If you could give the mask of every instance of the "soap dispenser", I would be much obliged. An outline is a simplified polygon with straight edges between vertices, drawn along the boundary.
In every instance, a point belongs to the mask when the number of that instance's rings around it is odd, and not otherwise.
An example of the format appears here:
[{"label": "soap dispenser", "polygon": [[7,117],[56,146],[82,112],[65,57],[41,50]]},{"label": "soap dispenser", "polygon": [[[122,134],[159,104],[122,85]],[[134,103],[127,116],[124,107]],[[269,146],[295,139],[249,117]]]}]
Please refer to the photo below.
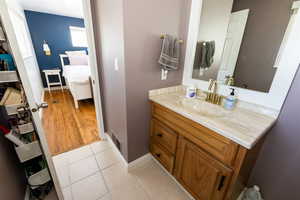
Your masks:
[{"label": "soap dispenser", "polygon": [[225,98],[224,103],[224,108],[228,110],[230,110],[234,109],[235,105],[236,105],[237,99],[235,96],[235,90],[234,88],[230,88],[231,90],[231,91],[230,95]]}]

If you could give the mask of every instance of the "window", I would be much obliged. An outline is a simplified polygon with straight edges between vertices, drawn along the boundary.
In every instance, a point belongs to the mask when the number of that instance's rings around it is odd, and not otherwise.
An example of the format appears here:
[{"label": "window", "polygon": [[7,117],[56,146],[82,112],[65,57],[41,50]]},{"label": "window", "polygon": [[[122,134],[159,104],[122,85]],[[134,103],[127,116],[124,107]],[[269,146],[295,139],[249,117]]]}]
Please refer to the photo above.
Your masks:
[{"label": "window", "polygon": [[72,45],[75,47],[88,47],[87,40],[86,32],[85,28],[70,26],[70,30]]}]

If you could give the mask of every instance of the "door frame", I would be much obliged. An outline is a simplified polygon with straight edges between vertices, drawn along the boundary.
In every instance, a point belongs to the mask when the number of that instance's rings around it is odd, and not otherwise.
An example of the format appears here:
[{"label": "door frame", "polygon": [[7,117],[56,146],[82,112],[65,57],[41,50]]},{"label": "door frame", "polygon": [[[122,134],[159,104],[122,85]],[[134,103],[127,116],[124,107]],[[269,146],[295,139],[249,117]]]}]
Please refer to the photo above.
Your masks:
[{"label": "door frame", "polygon": [[89,63],[91,70],[91,75],[92,81],[95,106],[99,135],[101,139],[105,140],[106,138],[104,123],[103,111],[102,107],[101,92],[99,73],[97,61],[96,52],[94,33],[92,14],[91,4],[91,0],[81,0],[83,6],[84,20],[85,27],[87,35],[88,44],[89,58]]},{"label": "door frame", "polygon": [[[100,85],[100,81],[97,64],[96,52],[94,34],[92,16],[91,4],[91,0],[81,0],[83,8],[85,26],[87,34],[88,43],[89,51],[89,61],[91,68],[91,72],[94,96],[95,106],[99,135],[101,139],[107,139],[104,131],[104,122],[102,108],[101,96]],[[52,156],[50,152],[47,139],[40,119],[33,115],[34,120],[36,123],[37,128],[40,141],[45,157],[47,161],[48,165],[54,184],[59,200],[63,200],[64,199],[62,191],[55,168],[53,163]],[[0,6],[0,11],[3,12],[2,24],[3,24],[6,31],[10,36],[8,38],[13,55],[18,68],[19,73],[24,77],[28,77],[27,72],[26,74],[23,58],[20,51],[14,31],[13,26],[10,20],[6,20],[4,19],[10,15],[5,11],[9,8]],[[32,88],[26,87],[24,93],[33,94]],[[34,99],[29,98],[28,101],[32,108],[35,104]],[[26,85],[31,85],[27,80],[20,79]],[[0,0],[5,6],[7,1],[8,0]],[[35,113],[38,115],[40,113]]]},{"label": "door frame", "polygon": [[[20,10],[21,7],[11,2],[8,4],[8,0],[0,0],[1,5],[0,8],[0,17],[3,25],[6,32],[9,45],[20,75],[22,84],[26,86],[30,84],[28,80],[28,75],[25,69],[24,59],[17,42],[17,38],[14,31],[13,25],[10,19],[9,9],[13,9],[16,10],[17,6]],[[55,188],[59,199],[64,200],[63,195],[57,175],[49,149],[48,143],[45,136],[41,121],[39,115],[37,118],[38,113],[32,113],[33,120],[34,120],[38,135],[40,140],[40,144],[47,162],[49,171],[50,171]],[[23,87],[26,94],[30,96],[27,100],[30,108],[36,107],[36,103],[33,94],[34,94],[31,87]]]}]

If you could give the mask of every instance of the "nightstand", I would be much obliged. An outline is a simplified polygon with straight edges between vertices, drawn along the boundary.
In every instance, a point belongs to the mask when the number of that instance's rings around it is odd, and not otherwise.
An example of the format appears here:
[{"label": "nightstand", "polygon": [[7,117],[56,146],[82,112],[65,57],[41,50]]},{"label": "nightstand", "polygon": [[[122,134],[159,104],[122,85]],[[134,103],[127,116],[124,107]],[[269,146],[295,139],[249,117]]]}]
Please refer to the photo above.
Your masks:
[{"label": "nightstand", "polygon": [[[59,85],[63,91],[63,87],[60,73],[62,71],[59,69],[50,69],[48,70],[43,70],[44,74],[45,72],[45,77],[47,82],[47,86],[50,92],[51,92],[51,86],[55,86]],[[50,82],[49,80],[49,76],[57,76],[59,81],[57,82]]]}]

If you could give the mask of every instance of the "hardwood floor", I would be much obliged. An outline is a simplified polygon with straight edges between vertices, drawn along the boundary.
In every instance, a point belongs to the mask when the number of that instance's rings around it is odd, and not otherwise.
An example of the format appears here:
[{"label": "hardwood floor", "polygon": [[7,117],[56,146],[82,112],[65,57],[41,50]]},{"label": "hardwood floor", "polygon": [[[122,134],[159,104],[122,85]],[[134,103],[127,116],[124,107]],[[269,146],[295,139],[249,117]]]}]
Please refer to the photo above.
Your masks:
[{"label": "hardwood floor", "polygon": [[57,91],[45,92],[45,100],[49,106],[48,108],[43,110],[43,116],[42,120],[44,129],[46,131],[46,135],[51,154],[54,155],[69,151],[87,144],[100,140],[98,133],[96,116],[94,104],[92,100],[84,100],[79,102],[79,109],[75,109],[73,99],[69,91],[67,90],[62,91],[58,89]]}]

